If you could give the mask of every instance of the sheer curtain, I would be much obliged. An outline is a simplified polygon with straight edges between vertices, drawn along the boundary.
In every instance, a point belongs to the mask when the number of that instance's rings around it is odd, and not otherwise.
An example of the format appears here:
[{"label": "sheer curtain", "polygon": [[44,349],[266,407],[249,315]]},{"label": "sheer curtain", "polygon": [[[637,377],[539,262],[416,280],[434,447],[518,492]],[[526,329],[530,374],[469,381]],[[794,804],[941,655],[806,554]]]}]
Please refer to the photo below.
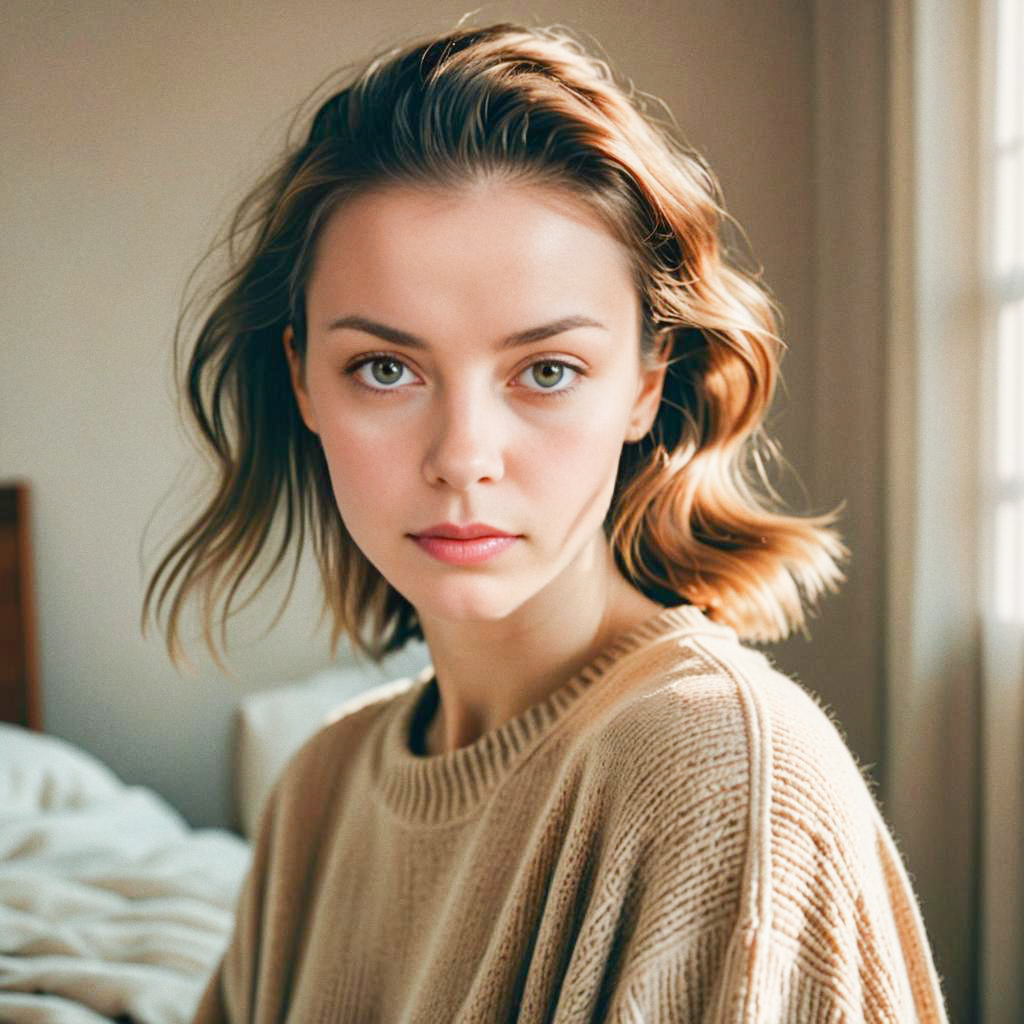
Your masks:
[{"label": "sheer curtain", "polygon": [[1020,978],[1024,957],[1024,903],[1021,879],[1024,868],[1024,0],[989,0],[983,11],[981,42],[981,258],[983,350],[981,392],[983,456],[980,462],[981,525],[981,587],[983,714],[982,752],[983,818],[981,981],[984,1020],[1024,1020],[1024,987]]},{"label": "sheer curtain", "polygon": [[1020,881],[1024,868],[1024,0],[894,0],[889,10],[889,281],[887,421],[887,801],[897,834],[902,836],[928,922],[954,1020],[1024,1021],[1024,909]]}]

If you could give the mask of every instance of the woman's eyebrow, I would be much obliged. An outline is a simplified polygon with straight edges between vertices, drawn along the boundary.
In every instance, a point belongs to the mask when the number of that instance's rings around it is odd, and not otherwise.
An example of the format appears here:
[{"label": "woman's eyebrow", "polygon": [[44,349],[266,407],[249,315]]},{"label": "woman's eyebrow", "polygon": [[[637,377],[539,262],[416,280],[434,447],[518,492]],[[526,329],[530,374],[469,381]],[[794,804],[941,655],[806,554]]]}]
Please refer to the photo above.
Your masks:
[{"label": "woman's eyebrow", "polygon": [[[577,328],[590,327],[607,330],[606,325],[589,317],[574,315],[555,320],[549,323],[514,333],[500,340],[496,346],[499,351],[533,343]],[[331,321],[327,326],[327,330],[354,329],[368,333],[395,344],[414,349],[429,349],[429,344],[416,336],[404,331],[358,315],[349,315]]]}]

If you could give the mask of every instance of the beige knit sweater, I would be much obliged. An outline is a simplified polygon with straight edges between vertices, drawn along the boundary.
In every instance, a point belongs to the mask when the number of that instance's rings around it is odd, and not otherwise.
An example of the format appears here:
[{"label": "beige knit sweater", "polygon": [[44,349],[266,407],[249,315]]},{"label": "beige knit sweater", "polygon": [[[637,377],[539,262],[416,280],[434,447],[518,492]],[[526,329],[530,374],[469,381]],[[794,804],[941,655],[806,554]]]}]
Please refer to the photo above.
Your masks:
[{"label": "beige knit sweater", "polygon": [[908,876],[871,793],[832,721],[810,695],[694,607],[666,609],[628,634],[546,699],[466,747],[434,757],[417,754],[415,741],[438,698],[431,672],[374,689],[351,704],[293,758],[268,800],[240,903],[235,934],[199,1005],[196,1022],[558,1022],[945,1022],[938,979]]}]

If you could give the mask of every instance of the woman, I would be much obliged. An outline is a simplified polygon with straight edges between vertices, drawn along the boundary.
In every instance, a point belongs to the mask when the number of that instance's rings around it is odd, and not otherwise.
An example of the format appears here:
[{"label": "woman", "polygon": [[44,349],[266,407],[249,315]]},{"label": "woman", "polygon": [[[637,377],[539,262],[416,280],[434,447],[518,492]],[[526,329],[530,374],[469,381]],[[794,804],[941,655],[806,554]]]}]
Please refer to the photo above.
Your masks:
[{"label": "woman", "polygon": [[172,656],[184,599],[199,595],[210,649],[215,608],[226,618],[241,583],[271,543],[271,570],[310,532],[337,638],[380,657],[422,636],[433,664],[419,676],[370,691],[295,755],[267,801],[231,944],[202,997],[195,1021],[943,1021],[939,984],[907,873],[858,767],[823,709],[741,640],[776,641],[804,624],[804,607],[838,584],[845,551],[827,516],[803,520],[776,509],[752,479],[783,348],[766,291],[723,258],[717,185],[707,167],[649,120],[607,69],[562,32],[498,25],[457,32],[381,57],[318,109],[307,135],[238,210],[231,236],[242,250],[198,336],[187,373],[191,409],[220,463],[220,490],[154,573],[145,610],[165,608]]}]

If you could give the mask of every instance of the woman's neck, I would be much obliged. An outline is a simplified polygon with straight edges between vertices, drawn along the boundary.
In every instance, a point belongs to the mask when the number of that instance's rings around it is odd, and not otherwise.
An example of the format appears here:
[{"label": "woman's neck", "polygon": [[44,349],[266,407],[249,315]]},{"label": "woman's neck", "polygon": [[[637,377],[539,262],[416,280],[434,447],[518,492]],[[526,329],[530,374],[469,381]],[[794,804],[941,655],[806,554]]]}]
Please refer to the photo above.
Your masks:
[{"label": "woman's neck", "polygon": [[445,753],[470,744],[549,695],[588,664],[618,636],[655,615],[663,608],[633,587],[619,573],[610,550],[606,547],[606,559],[597,572],[560,578],[506,618],[496,622],[423,621],[423,627],[437,679],[439,701],[421,742],[427,754]]}]

